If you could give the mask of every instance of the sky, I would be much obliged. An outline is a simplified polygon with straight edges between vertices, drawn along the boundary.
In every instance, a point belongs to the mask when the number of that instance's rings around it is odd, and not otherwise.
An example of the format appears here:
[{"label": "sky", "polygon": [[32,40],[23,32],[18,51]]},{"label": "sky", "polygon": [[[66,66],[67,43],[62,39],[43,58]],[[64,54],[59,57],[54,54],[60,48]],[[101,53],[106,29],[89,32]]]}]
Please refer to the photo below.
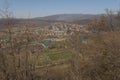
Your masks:
[{"label": "sky", "polygon": [[[120,0],[7,0],[8,3],[9,3],[9,7],[10,9],[13,13],[15,17],[23,18],[27,18],[29,15],[31,18],[35,17],[39,17],[51,15],[58,14],[81,14],[79,13],[86,14],[98,14],[105,13],[105,9],[108,8],[113,10],[114,11],[118,10],[120,7]],[[0,8],[4,8],[2,7],[5,6],[5,2],[6,0],[0,0]]]}]

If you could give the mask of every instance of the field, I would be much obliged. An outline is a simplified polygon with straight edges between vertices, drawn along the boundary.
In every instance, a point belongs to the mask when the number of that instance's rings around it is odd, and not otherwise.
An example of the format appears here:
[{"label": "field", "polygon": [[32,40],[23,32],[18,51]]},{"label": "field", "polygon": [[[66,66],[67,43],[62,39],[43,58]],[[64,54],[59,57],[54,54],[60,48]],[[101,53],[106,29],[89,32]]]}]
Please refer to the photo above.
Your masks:
[{"label": "field", "polygon": [[48,76],[47,78],[55,79],[55,78],[57,79],[58,77],[61,78],[65,77],[68,73],[70,65],[69,60],[71,56],[69,52],[70,51],[67,51],[63,48],[57,48],[49,49],[51,48],[47,48],[43,50],[41,54],[43,54],[38,56],[37,65],[36,75],[41,78],[41,77],[44,78],[46,74]]}]

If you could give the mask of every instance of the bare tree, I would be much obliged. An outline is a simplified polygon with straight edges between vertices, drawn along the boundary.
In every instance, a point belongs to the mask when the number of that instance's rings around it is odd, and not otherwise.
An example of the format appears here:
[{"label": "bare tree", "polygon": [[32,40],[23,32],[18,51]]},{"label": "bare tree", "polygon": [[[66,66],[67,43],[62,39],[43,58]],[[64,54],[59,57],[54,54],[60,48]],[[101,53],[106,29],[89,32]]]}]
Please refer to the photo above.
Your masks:
[{"label": "bare tree", "polygon": [[[94,33],[82,34],[79,32],[74,33],[68,40],[66,43],[68,42],[67,46],[68,46],[67,48],[71,50],[73,54],[71,55],[73,56],[71,60],[70,59],[71,65],[71,74],[69,80],[71,79],[72,80],[119,80],[120,78],[120,65],[120,61],[119,63],[120,56],[119,52],[120,44],[119,32],[112,29],[113,27],[110,26],[110,32],[109,30],[103,31],[98,34],[99,33]],[[99,26],[100,24],[99,28],[95,29],[96,30],[100,28],[101,24],[105,23],[100,21]],[[83,37],[81,36],[88,37],[83,39]],[[87,43],[84,43],[84,41],[87,41]],[[95,25],[97,24],[98,26],[98,23],[95,23]],[[109,27],[108,24],[107,26]],[[108,27],[107,29],[109,29]]]},{"label": "bare tree", "polygon": [[6,31],[5,32],[3,36],[0,36],[1,38],[0,46],[1,44],[0,53],[0,80],[35,80],[36,78],[35,73],[34,75],[36,68],[35,68],[37,56],[37,54],[35,54],[40,52],[40,48],[38,46],[37,49],[32,45],[31,44],[32,41],[37,41],[41,39],[42,38],[39,38],[35,36],[36,34],[30,31],[28,27],[30,26],[29,23],[24,24],[24,28],[25,27],[23,30],[25,31],[20,31],[16,33],[14,32],[14,28],[12,27],[14,27],[16,23],[11,21],[13,21],[13,18],[11,16],[11,12],[9,12],[9,7],[10,6],[6,5],[5,9],[1,10],[0,13],[2,17],[4,22],[4,26],[7,27],[2,31]]}]

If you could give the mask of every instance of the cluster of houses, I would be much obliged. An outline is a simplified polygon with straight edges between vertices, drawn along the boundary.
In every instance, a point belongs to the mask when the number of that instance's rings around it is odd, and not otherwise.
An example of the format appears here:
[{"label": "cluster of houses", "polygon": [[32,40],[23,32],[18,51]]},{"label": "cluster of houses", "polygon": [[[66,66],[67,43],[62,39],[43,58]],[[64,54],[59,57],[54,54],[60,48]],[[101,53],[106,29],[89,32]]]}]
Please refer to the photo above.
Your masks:
[{"label": "cluster of houses", "polygon": [[[60,37],[65,37],[72,34],[74,31],[78,31],[82,30],[82,29],[84,25],[71,24],[67,23],[57,22],[56,23],[52,23],[51,25],[46,28],[42,30],[44,35],[46,36],[53,37],[62,38]],[[37,31],[39,31],[38,29]]]}]

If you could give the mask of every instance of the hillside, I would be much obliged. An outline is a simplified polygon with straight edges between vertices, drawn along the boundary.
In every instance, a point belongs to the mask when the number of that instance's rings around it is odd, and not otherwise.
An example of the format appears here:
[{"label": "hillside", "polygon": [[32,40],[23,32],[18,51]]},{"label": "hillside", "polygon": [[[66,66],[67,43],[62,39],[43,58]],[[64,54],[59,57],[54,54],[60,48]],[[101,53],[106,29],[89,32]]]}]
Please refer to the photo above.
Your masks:
[{"label": "hillside", "polygon": [[63,21],[70,22],[80,20],[85,20],[90,19],[88,20],[92,19],[97,18],[101,15],[97,14],[55,14],[57,15],[53,15],[42,17],[37,17],[34,19],[47,20],[59,21]]}]

